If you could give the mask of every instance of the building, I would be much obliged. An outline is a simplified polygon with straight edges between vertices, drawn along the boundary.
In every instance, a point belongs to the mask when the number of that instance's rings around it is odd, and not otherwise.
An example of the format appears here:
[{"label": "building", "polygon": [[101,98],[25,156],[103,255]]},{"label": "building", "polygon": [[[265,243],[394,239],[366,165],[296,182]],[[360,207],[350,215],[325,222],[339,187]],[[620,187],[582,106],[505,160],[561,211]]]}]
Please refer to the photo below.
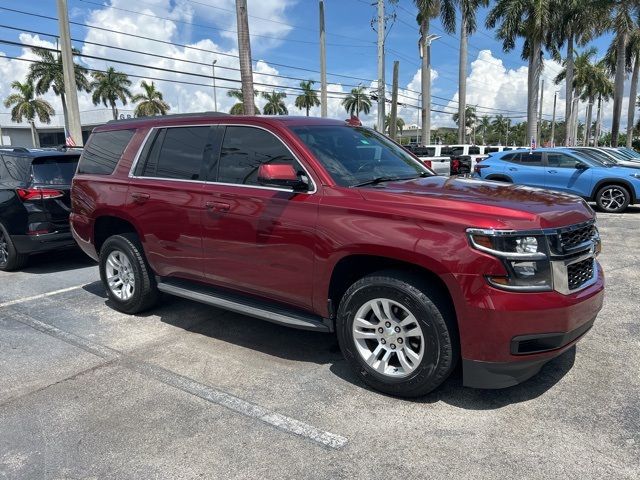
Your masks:
[{"label": "building", "polygon": [[[9,113],[0,113],[0,146],[24,147],[29,148],[35,147],[32,141],[31,130],[29,124],[25,122],[21,123],[12,122]],[[53,147],[65,144],[64,118],[62,114],[55,114],[50,124],[42,124],[36,121],[36,125],[40,147]],[[86,142],[90,134],[95,127],[103,124],[113,119],[112,114],[110,109],[98,109],[80,112],[83,136],[83,144]],[[133,114],[133,110],[119,110],[119,118],[130,118]]]}]

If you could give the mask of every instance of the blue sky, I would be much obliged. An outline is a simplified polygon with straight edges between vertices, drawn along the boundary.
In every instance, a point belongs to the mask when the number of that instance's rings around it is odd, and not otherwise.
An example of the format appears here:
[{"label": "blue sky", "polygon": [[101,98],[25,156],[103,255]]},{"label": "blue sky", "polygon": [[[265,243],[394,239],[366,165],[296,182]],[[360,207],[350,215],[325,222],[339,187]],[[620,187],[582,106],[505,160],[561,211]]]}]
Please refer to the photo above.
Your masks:
[{"label": "blue sky", "polygon": [[[108,0],[68,0],[72,22],[99,24],[118,30],[161,38],[185,44],[212,45],[217,51],[232,52],[236,49],[234,0]],[[318,78],[317,74],[294,69],[283,65],[319,70],[318,0],[248,0],[254,59],[263,59],[263,72],[303,78]],[[520,44],[512,52],[504,53],[500,42],[484,26],[488,8],[478,12],[479,31],[469,41],[468,102],[478,105],[481,114],[505,113],[513,116],[513,122],[522,121],[521,114],[526,108],[525,62],[520,58]],[[373,80],[376,76],[376,32],[370,27],[376,13],[373,0],[325,0],[328,72]],[[411,0],[401,0],[396,7],[388,5],[387,12],[396,12],[396,20],[391,25],[387,40],[386,80],[390,84],[393,60],[400,60],[400,86],[410,90],[419,90],[416,76],[420,61],[417,48],[418,29],[415,19],[416,10]],[[459,38],[445,34],[438,19],[432,21],[431,32],[443,36],[432,46],[432,66],[436,72],[432,92],[443,106],[433,108],[449,111],[456,109]],[[72,24],[72,36],[82,40],[101,38],[102,42],[166,54],[167,47],[121,36],[111,36]],[[54,34],[57,29],[57,22],[4,11],[1,24]],[[207,103],[208,89],[180,88],[167,84],[168,100],[179,109],[198,108],[189,100],[200,96],[200,103]],[[55,2],[48,0],[2,0],[0,6],[56,17]],[[559,112],[563,111],[564,88],[550,84],[561,66],[547,61],[545,73],[545,116],[549,119],[554,91],[559,90]],[[92,48],[77,42],[78,47],[92,54],[115,59],[124,59],[122,52]],[[341,85],[342,91],[347,91],[355,84],[371,85],[367,81],[330,76],[329,81]],[[37,43],[31,35],[27,41],[18,32],[0,28],[0,39]],[[25,55],[21,48],[0,44],[0,51],[9,56]],[[416,121],[417,111],[405,108],[401,113],[409,124]],[[611,37],[607,36],[593,42],[602,55]],[[450,115],[434,113],[434,122],[444,125],[451,122]],[[156,61],[138,56],[125,59],[150,65]],[[192,59],[194,51],[176,50],[172,54]],[[115,65],[128,73],[141,73],[139,68]],[[107,63],[86,60],[92,68],[104,68]],[[406,91],[407,103],[419,104],[416,96]],[[223,90],[218,92],[219,102],[226,106]],[[51,37],[39,36],[38,40],[56,42]],[[143,69],[143,74],[159,76],[150,69]],[[192,71],[192,66],[178,64],[180,69]],[[294,85],[295,82],[278,81],[279,85]],[[337,101],[334,115],[340,115]],[[167,22],[152,15],[171,19]],[[0,93],[6,95],[6,86]]]}]

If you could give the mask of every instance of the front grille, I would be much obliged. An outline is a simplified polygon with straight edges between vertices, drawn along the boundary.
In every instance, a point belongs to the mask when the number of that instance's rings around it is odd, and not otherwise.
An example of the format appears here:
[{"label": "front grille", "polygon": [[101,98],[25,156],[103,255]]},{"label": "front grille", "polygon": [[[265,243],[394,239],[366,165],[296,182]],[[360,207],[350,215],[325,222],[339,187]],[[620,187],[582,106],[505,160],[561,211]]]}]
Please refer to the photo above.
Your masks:
[{"label": "front grille", "polygon": [[594,258],[588,258],[587,259],[568,265],[567,269],[568,287],[570,291],[576,290],[594,277]]},{"label": "front grille", "polygon": [[560,234],[560,245],[564,251],[569,250],[596,237],[597,231],[595,224],[591,222],[591,224],[581,226],[570,230],[562,231]]}]

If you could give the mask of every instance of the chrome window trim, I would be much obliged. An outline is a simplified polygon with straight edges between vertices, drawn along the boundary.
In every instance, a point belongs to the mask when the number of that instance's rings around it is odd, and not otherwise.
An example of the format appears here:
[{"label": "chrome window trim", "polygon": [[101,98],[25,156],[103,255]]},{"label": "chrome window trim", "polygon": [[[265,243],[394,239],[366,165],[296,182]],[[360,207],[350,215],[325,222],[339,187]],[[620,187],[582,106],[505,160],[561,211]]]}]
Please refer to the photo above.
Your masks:
[{"label": "chrome window trim", "polygon": [[[128,176],[131,179],[142,179],[192,183],[207,185],[215,185],[230,186],[242,188],[248,188],[264,190],[279,191],[291,193],[312,195],[318,191],[316,182],[310,174],[308,169],[299,158],[279,136],[270,130],[261,126],[238,123],[220,123],[189,124],[179,125],[164,125],[151,127],[145,136],[133,160]],[[211,127],[214,126],[236,126],[252,128],[263,130],[272,135],[287,149],[292,156],[300,165],[305,172],[309,182],[313,188],[307,191],[296,191],[291,188],[270,187],[266,186],[241,184],[211,181],[180,179],[135,175],[134,172],[140,159],[141,154],[154,131],[167,128],[198,127]]]}]

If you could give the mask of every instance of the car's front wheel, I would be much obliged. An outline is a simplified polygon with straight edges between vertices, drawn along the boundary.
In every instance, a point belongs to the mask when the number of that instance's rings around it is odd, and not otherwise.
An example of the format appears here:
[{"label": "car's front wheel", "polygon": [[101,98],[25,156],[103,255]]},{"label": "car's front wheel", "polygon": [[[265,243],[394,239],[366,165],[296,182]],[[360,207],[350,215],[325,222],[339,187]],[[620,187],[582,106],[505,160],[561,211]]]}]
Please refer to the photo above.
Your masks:
[{"label": "car's front wheel", "polygon": [[620,185],[606,185],[599,189],[596,195],[596,202],[598,206],[602,211],[610,213],[621,213],[626,209],[630,202],[630,195],[628,189]]},{"label": "car's front wheel", "polygon": [[150,308],[156,303],[159,295],[154,275],[146,261],[143,250],[135,234],[122,234],[113,236],[107,239],[100,250],[100,259],[99,268],[102,281],[107,291],[108,296],[116,309],[125,313],[133,314],[141,312]]},{"label": "car's front wheel", "polygon": [[460,355],[453,311],[442,291],[429,285],[417,276],[398,271],[385,271],[369,275],[356,282],[347,290],[340,304],[337,321],[338,340],[343,353],[359,377],[370,386],[385,393],[406,397],[414,397],[426,394],[439,386],[450,375]]}]

